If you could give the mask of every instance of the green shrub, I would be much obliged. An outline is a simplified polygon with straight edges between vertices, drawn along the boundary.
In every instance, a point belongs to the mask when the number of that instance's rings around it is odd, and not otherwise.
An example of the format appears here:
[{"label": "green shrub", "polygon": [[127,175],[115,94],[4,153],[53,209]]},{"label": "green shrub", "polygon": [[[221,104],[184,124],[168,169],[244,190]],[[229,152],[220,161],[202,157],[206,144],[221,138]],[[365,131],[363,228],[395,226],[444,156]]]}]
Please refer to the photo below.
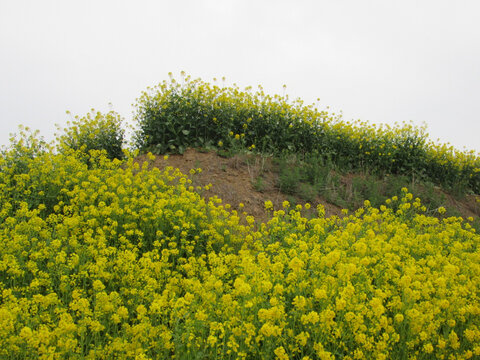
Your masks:
[{"label": "green shrub", "polygon": [[278,186],[279,190],[285,194],[292,195],[297,193],[299,184],[302,180],[301,168],[295,163],[296,157],[286,158],[285,157],[278,160],[279,171],[278,180]]},{"label": "green shrub", "polygon": [[75,116],[74,120],[67,123],[68,127],[63,130],[63,134],[58,137],[58,151],[63,152],[70,150],[79,151],[87,155],[90,150],[105,150],[109,159],[123,159],[122,147],[124,140],[125,131],[122,127],[122,119],[119,114],[113,111],[103,114],[100,112],[95,112],[93,108],[87,115],[83,117]]},{"label": "green shrub", "polygon": [[50,161],[52,146],[45,141],[39,134],[39,130],[33,131],[30,128],[19,125],[19,134],[13,134],[10,139],[10,144],[7,146],[3,146],[0,152],[0,223],[9,215],[13,214],[23,205],[28,209],[36,208],[41,202],[48,208],[58,193],[58,189],[57,185],[50,181],[49,176],[57,170],[51,166]]},{"label": "green shrub", "polygon": [[27,165],[28,161],[47,152],[50,146],[44,139],[45,138],[39,136],[39,130],[32,131],[29,127],[25,127],[20,125],[18,134],[11,134],[9,146],[3,146],[0,152],[1,159],[0,168],[1,173],[7,171],[13,174],[24,174],[29,170]]}]

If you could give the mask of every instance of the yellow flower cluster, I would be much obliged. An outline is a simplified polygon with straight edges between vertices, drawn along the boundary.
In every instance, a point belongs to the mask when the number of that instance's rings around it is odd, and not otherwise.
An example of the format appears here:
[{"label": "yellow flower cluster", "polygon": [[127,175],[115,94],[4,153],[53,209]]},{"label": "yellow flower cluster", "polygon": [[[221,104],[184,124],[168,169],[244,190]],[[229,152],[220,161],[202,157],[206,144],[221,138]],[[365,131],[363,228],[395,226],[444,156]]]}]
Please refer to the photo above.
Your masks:
[{"label": "yellow flower cluster", "polygon": [[77,150],[81,150],[86,156],[90,150],[105,150],[109,159],[119,159],[123,158],[122,146],[123,144],[125,131],[122,127],[122,119],[120,115],[113,111],[103,114],[91,108],[91,112],[87,113],[84,117],[75,116],[71,121],[67,122],[68,127],[64,130],[57,126],[63,132],[57,136],[57,147],[60,152],[68,151],[72,149]]},{"label": "yellow flower cluster", "polygon": [[323,207],[318,207],[318,216],[308,219],[286,202],[282,210],[273,211],[270,202],[265,207],[273,215],[267,223],[258,224],[250,217],[244,221],[236,211],[228,211],[219,199],[204,200],[194,191],[189,177],[172,168],[150,169],[148,163],[110,161],[100,154],[90,166],[72,156],[47,153],[26,161],[27,172],[12,174],[2,172],[0,181],[0,358],[159,359],[163,358],[300,359],[472,359],[480,357],[480,236],[461,218],[435,218],[426,216],[406,188],[403,198],[390,199],[390,205],[377,209],[369,205],[344,218],[325,218]]}]

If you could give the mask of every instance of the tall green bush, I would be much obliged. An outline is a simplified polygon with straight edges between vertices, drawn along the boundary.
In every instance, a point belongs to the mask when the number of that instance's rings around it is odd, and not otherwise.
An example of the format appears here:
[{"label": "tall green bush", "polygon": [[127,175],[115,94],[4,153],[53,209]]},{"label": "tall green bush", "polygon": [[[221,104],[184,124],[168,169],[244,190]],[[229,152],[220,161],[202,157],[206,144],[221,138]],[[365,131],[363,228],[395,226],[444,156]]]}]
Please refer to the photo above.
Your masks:
[{"label": "tall green bush", "polygon": [[92,110],[83,117],[75,116],[74,120],[67,122],[68,127],[64,129],[62,134],[58,136],[58,151],[64,152],[70,149],[88,154],[90,150],[105,150],[109,159],[123,159],[122,147],[124,140],[125,131],[122,127],[122,118],[118,113],[111,111],[105,114]]}]

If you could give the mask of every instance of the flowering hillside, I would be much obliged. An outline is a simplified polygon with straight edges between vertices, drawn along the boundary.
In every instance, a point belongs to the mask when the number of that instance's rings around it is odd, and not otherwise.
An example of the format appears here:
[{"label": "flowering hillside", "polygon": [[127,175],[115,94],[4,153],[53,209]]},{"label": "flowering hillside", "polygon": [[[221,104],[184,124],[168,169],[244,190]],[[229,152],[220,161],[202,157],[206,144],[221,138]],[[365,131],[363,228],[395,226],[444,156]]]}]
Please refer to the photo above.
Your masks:
[{"label": "flowering hillside", "polygon": [[[21,127],[21,135],[0,151],[0,359],[388,359],[480,359],[480,236],[477,232],[478,218],[454,216],[431,198],[425,204],[405,187],[398,187],[400,179],[433,190],[436,183],[474,198],[480,187],[480,161],[477,155],[429,143],[423,130],[412,127],[386,128],[341,122],[339,118],[284,98],[214,86],[186,77],[181,85],[172,80],[144,93],[137,102],[136,146],[146,152],[139,158],[122,148],[125,134],[120,116],[112,111],[106,114],[92,112],[81,118],[76,116],[52,146]],[[204,197],[212,185],[200,185],[194,180],[203,170],[193,165],[186,175],[171,166],[155,167],[160,163],[149,149],[167,159],[166,152],[182,153],[189,146],[216,151],[219,155],[246,154],[248,171],[253,183],[254,164],[264,171],[267,156],[276,156],[279,172],[276,192],[315,198],[341,189],[340,172],[363,171],[371,177],[352,178],[353,211],[341,210],[342,216],[326,216],[324,205],[275,199],[261,202],[262,222],[246,212],[239,212],[216,196]],[[391,178],[400,195],[386,198],[367,181]],[[265,191],[264,177],[256,176],[255,190]],[[369,199],[357,204],[360,194],[373,195]],[[472,213],[478,214],[478,197]]]},{"label": "flowering hillside", "polygon": [[0,359],[88,358],[93,359],[214,359],[465,359],[480,357],[480,237],[464,219],[425,216],[421,202],[404,189],[400,198],[393,197],[378,209],[368,203],[349,216],[326,218],[322,206],[317,208],[317,216],[306,218],[302,214],[309,205],[292,207],[286,200],[281,209],[274,209],[268,201],[264,209],[272,215],[269,221],[261,223],[230,210],[218,199],[205,200],[196,192],[189,177],[169,167],[162,171],[127,160],[110,160],[103,151],[92,150],[87,154],[76,151],[55,152],[32,140],[2,154],[0,163]]},{"label": "flowering hillside", "polygon": [[343,122],[341,116],[318,110],[314,105],[307,106],[299,99],[292,102],[285,96],[272,96],[265,94],[261,86],[256,93],[250,87],[242,91],[237,87],[221,87],[182,74],[183,78],[180,82],[173,78],[145,91],[137,101],[137,147],[162,154],[167,151],[182,152],[188,147],[214,147],[232,151],[243,149],[263,153],[283,154],[288,153],[318,157],[323,161],[329,161],[345,171],[357,170],[377,173],[381,175],[388,174],[404,175],[433,182],[446,188],[464,192],[480,193],[480,156],[473,151],[460,151],[451,146],[430,141],[424,129],[407,124],[393,127],[372,125],[365,122]]}]

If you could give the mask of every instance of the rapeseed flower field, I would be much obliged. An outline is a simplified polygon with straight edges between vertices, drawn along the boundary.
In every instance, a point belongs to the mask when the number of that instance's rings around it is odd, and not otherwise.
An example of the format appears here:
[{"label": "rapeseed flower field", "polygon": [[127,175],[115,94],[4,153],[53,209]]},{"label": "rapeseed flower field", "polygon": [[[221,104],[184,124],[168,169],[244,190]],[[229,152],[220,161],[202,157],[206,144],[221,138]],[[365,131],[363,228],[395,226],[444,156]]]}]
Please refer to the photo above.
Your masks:
[{"label": "rapeseed flower field", "polygon": [[[21,137],[0,151],[0,359],[351,359],[480,359],[480,236],[472,226],[473,218],[450,217],[443,206],[433,214],[406,188],[377,208],[366,199],[362,207],[341,217],[326,217],[322,204],[312,210],[311,204],[295,205],[286,201],[277,209],[270,200],[263,204],[269,219],[262,223],[246,213],[239,213],[216,197],[205,199],[192,180],[199,168],[183,174],[177,169],[152,167],[156,156],[149,152],[145,162],[139,164],[132,153],[122,150],[124,133],[118,113],[103,114],[93,111],[83,118],[75,117],[53,147],[21,127]],[[143,93],[138,100],[136,146],[144,150],[181,152],[188,146],[250,152],[312,154],[330,159],[342,170],[359,168],[386,174],[408,174],[477,194],[480,187],[480,159],[474,154],[427,142],[423,130],[407,125],[390,129],[341,121],[340,117],[286,98],[232,87],[223,88],[185,77],[180,84],[173,79]]]},{"label": "rapeseed flower field", "polygon": [[326,218],[321,205],[313,218],[303,216],[306,207],[290,205],[287,200],[279,210],[267,201],[264,208],[272,216],[265,224],[230,209],[217,198],[206,200],[199,195],[189,177],[172,168],[161,170],[137,163],[131,157],[123,161],[108,158],[105,152],[90,149],[87,157],[75,151],[56,152],[33,139],[2,153],[0,162],[0,358],[7,359],[388,359],[471,359],[480,358],[480,237],[465,219],[452,217],[428,217],[420,200],[404,188],[401,197],[393,197],[378,209],[365,202],[364,207],[347,216]]}]

